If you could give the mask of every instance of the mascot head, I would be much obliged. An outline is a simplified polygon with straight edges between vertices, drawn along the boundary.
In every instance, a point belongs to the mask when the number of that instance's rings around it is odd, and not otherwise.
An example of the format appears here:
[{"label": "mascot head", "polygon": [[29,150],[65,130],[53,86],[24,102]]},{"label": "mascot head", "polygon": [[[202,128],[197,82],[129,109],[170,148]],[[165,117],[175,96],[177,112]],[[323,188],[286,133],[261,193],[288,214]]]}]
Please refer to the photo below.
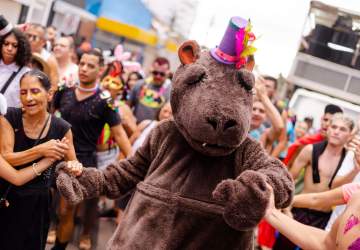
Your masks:
[{"label": "mascot head", "polygon": [[174,75],[171,96],[171,104],[176,125],[189,144],[197,151],[203,154],[211,156],[222,156],[230,154],[237,149],[247,136],[250,126],[253,93],[254,77],[251,71],[254,64],[254,59],[252,55],[255,50],[251,45],[254,37],[250,30],[250,22],[238,17],[233,17],[221,43],[218,47],[209,51],[200,51],[199,45],[194,41],[187,41],[180,47],[178,53],[181,64]]}]

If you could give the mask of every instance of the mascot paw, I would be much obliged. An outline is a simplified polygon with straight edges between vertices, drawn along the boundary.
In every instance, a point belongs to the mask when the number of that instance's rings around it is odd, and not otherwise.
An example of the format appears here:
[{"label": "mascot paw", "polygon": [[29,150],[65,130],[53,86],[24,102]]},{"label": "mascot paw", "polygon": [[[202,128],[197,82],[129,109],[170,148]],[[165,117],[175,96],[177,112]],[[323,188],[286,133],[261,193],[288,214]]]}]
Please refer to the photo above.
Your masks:
[{"label": "mascot paw", "polygon": [[244,231],[245,230],[252,230],[260,221],[264,215],[270,198],[270,192],[267,188],[266,183],[266,176],[260,173],[250,170],[246,170],[235,180],[225,180],[219,183],[213,192],[213,199],[225,204],[224,218],[227,223],[232,227],[238,230]]},{"label": "mascot paw", "polygon": [[80,202],[84,199],[82,189],[81,191],[81,186],[78,180],[74,176],[70,174],[65,170],[64,169],[66,165],[66,163],[62,162],[57,167],[57,173],[56,184],[59,191],[61,195],[65,198],[68,203],[72,205],[76,204]]},{"label": "mascot paw", "polygon": [[105,181],[104,176],[101,171],[100,171],[95,168],[84,168],[81,175],[78,178],[73,175],[66,172],[69,172],[65,170],[66,163],[60,163],[57,167],[57,172],[58,176],[56,182],[56,183],[61,195],[71,204],[75,204],[80,202],[85,199],[89,199],[98,197],[102,194]]}]

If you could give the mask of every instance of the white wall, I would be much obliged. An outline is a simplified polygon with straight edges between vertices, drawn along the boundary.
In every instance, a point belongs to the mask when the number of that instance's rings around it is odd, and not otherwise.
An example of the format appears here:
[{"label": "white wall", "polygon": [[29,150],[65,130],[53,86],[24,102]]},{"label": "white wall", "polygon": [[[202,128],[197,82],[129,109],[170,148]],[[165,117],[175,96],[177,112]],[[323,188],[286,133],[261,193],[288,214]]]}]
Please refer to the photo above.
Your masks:
[{"label": "white wall", "polygon": [[0,0],[0,14],[5,16],[6,19],[13,24],[17,24],[18,19],[20,14],[21,8],[21,4],[14,1],[6,0]]},{"label": "white wall", "polygon": [[[45,5],[42,9],[34,8],[32,10],[31,17],[30,15],[28,21],[32,23],[41,24],[42,24],[43,15],[45,15],[44,11],[45,9]],[[28,13],[29,15],[31,14],[29,13]]]}]

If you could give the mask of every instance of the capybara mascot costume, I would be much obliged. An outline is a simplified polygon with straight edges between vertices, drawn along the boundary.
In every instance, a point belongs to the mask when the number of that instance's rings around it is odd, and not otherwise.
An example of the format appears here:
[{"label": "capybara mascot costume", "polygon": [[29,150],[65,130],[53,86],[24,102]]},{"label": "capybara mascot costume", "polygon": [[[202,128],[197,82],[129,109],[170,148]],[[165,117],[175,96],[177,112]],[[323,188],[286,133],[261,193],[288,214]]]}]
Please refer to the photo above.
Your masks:
[{"label": "capybara mascot costume", "polygon": [[196,41],[187,41],[180,47],[178,52],[181,63],[174,75],[171,96],[171,103],[174,119],[161,122],[152,131],[142,146],[133,157],[111,164],[103,171],[87,167],[79,178],[68,174],[59,167],[57,182],[57,186],[63,196],[72,203],[102,195],[116,199],[136,187],[123,217],[108,245],[108,249],[237,249],[245,250],[252,249],[254,229],[264,215],[269,201],[270,193],[266,182],[274,189],[276,207],[281,208],[287,207],[291,202],[293,191],[293,181],[287,170],[280,161],[268,156],[259,143],[248,137],[252,107],[254,76],[247,68],[251,62],[246,54],[250,49],[251,35],[248,20],[233,16],[220,46],[210,51],[201,51]]}]

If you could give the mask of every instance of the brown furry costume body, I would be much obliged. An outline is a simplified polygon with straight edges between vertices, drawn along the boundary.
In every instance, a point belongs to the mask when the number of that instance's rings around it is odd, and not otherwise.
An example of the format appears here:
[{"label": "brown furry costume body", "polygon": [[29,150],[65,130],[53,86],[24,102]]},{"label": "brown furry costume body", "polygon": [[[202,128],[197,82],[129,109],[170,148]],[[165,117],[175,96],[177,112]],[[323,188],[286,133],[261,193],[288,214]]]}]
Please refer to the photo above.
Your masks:
[{"label": "brown furry costume body", "polygon": [[292,179],[281,162],[268,156],[258,143],[247,136],[249,130],[252,104],[252,95],[250,90],[254,82],[253,76],[249,71],[228,66],[215,61],[206,50],[200,53],[197,43],[189,41],[179,49],[179,56],[182,63],[174,75],[171,102],[175,119],[160,123],[151,133],[142,147],[129,159],[112,164],[103,171],[91,168],[85,169],[82,175],[77,178],[68,175],[60,169],[57,184],[62,195],[70,202],[74,203],[101,195],[116,198],[124,194],[136,185],[137,189],[126,210],[123,219],[109,243],[109,249],[251,249],[253,245],[253,230],[264,214],[268,203],[269,191],[266,187],[266,181],[274,188],[277,207],[287,207],[291,201],[293,189]]}]

